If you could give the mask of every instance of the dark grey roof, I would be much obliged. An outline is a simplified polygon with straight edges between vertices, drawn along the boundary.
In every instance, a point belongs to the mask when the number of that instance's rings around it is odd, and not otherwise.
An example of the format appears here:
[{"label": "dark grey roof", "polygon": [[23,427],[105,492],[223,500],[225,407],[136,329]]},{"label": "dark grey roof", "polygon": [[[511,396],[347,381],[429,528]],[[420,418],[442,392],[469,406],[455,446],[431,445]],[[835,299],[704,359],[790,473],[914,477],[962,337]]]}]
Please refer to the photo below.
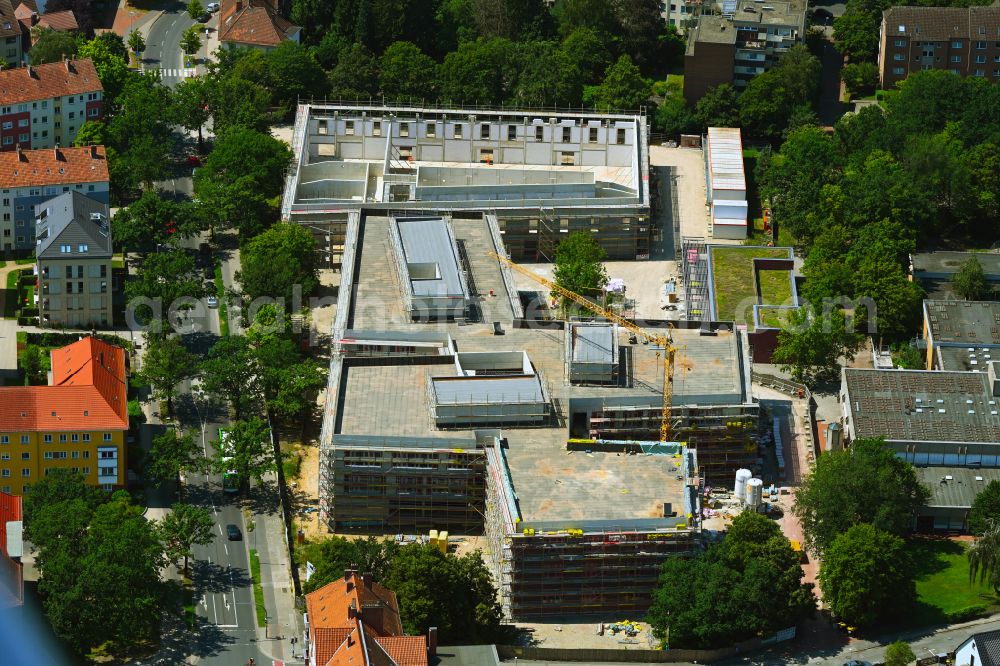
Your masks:
[{"label": "dark grey roof", "polygon": [[1000,345],[1000,302],[985,301],[925,300],[924,305],[930,331],[935,344],[952,343],[967,347],[974,347],[981,344],[990,345]]},{"label": "dark grey roof", "polygon": [[432,657],[429,661],[430,666],[501,666],[495,645],[473,645],[469,646],[438,646],[436,657]]},{"label": "dark grey roof", "polygon": [[891,441],[934,442],[971,442],[1000,443],[1000,407],[985,372],[963,372],[855,369],[845,368],[844,373],[849,408],[857,437],[883,437]]},{"label": "dark grey roof", "polygon": [[[39,258],[55,259],[94,258],[111,258],[113,251],[108,206],[72,190],[36,206],[36,217],[39,221],[36,227],[37,254]],[[61,246],[69,246],[70,252],[61,252]],[[87,247],[82,253],[80,247]]]},{"label": "dark grey roof", "polygon": [[920,279],[949,278],[956,273],[964,262],[971,258],[976,259],[982,266],[988,280],[1000,280],[1000,253],[994,252],[972,252],[939,251],[911,255],[914,276]]},{"label": "dark grey roof", "polygon": [[580,363],[600,363],[611,364],[614,360],[614,338],[615,328],[610,324],[577,324],[572,327],[573,337],[573,361]]},{"label": "dark grey roof", "polygon": [[985,632],[974,634],[967,639],[965,643],[971,640],[975,641],[980,659],[979,666],[1000,666],[1000,630]]},{"label": "dark grey roof", "polygon": [[970,508],[976,496],[993,480],[1000,481],[1000,469],[987,468],[975,469],[964,467],[922,467],[916,469],[919,480],[931,490],[931,496],[926,505],[931,507]]},{"label": "dark grey roof", "polygon": [[886,26],[887,37],[900,36],[936,41],[945,41],[953,38],[988,41],[996,41],[1000,24],[1000,7],[995,6],[971,8],[902,6],[894,7],[884,11],[883,16]]}]

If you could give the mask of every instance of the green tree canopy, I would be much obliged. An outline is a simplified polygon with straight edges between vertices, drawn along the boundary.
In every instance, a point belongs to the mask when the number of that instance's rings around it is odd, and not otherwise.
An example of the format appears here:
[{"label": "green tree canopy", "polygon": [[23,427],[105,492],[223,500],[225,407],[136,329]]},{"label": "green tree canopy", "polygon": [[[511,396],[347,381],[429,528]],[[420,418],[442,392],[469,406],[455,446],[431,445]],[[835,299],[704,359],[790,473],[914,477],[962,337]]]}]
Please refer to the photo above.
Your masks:
[{"label": "green tree canopy", "polygon": [[228,439],[231,455],[224,461],[219,441],[214,444],[218,456],[212,461],[215,469],[219,474],[234,468],[245,488],[250,479],[260,481],[268,473],[276,469],[274,452],[270,439],[270,431],[265,421],[258,417],[250,417],[246,419],[234,421],[228,429]]},{"label": "green tree canopy", "polygon": [[211,513],[207,508],[181,503],[175,503],[164,517],[156,526],[159,537],[162,543],[166,560],[177,565],[182,562],[182,573],[187,577],[189,558],[193,556],[192,550],[194,545],[206,545],[212,542],[215,536],[215,522]]},{"label": "green tree canopy", "polygon": [[[189,56],[194,54],[202,47],[202,41],[199,30],[197,26],[191,26],[183,32],[179,44],[183,52]],[[192,0],[192,2],[197,2],[197,0]]]},{"label": "green tree canopy", "polygon": [[58,31],[43,27],[39,32],[28,54],[31,64],[36,66],[48,63],[59,62],[67,58],[74,58],[78,50],[78,41],[76,35],[72,32],[62,30]]},{"label": "green tree canopy", "polygon": [[600,85],[584,88],[584,101],[599,110],[607,111],[612,110],[636,110],[647,104],[651,91],[651,84],[641,76],[641,72],[628,55],[622,55],[615,63],[608,68]]},{"label": "green tree canopy", "polygon": [[197,21],[206,11],[204,5],[198,0],[190,0],[187,4],[186,10],[190,18]]},{"label": "green tree canopy", "polygon": [[180,475],[185,472],[200,471],[206,469],[207,465],[201,445],[195,441],[190,433],[179,435],[175,429],[171,428],[153,438],[150,453],[146,460],[145,475],[146,479],[158,486],[177,481]]},{"label": "green tree canopy", "polygon": [[309,48],[292,41],[284,41],[266,56],[270,77],[269,89],[272,93],[274,103],[282,106],[290,111],[294,110],[300,98],[322,98],[326,96],[328,83],[325,74]]},{"label": "green tree canopy", "polygon": [[970,583],[977,580],[981,583],[988,582],[995,591],[1000,593],[1000,522],[987,518],[985,528],[981,534],[967,549],[966,553],[969,563],[969,579]]},{"label": "green tree canopy", "polygon": [[731,84],[722,84],[708,90],[697,103],[695,107],[695,116],[699,124],[704,127],[735,127],[739,125],[738,93]]},{"label": "green tree canopy", "polygon": [[162,322],[168,316],[170,307],[185,309],[184,303],[179,298],[198,299],[207,295],[207,290],[196,268],[194,258],[182,250],[170,249],[165,251],[151,253],[143,258],[135,278],[125,283],[125,295],[130,300],[144,298],[154,302],[154,305],[143,304],[137,308],[136,315],[142,321],[160,320],[159,332],[163,332]]},{"label": "green tree canopy", "polygon": [[199,152],[203,152],[203,127],[208,122],[210,115],[209,108],[212,83],[206,77],[190,77],[182,79],[174,88],[172,99],[173,104],[172,111],[177,122],[186,129],[198,132]]},{"label": "green tree canopy", "polygon": [[[284,298],[286,308],[292,308],[297,300],[303,305],[301,299],[310,296],[318,285],[319,256],[311,233],[299,224],[279,223],[249,241],[240,254],[241,268],[237,277],[248,299],[265,298]],[[297,290],[300,296],[296,297]]]},{"label": "green tree canopy", "polygon": [[821,64],[802,44],[793,47],[783,56],[775,67],[753,78],[739,98],[741,124],[754,135],[764,138],[780,137],[798,107],[813,105],[818,99]]},{"label": "green tree canopy", "polygon": [[900,458],[880,439],[855,439],[850,448],[824,455],[819,458],[813,471],[796,492],[795,514],[801,519],[807,543],[812,550],[824,553],[839,534],[846,532],[853,524],[870,523],[880,530],[899,535],[909,532],[916,512],[930,496],[929,490],[920,483],[912,466]]},{"label": "green tree canopy", "polygon": [[862,627],[872,625],[909,607],[916,600],[916,589],[913,576],[913,565],[902,538],[866,523],[852,525],[843,533],[836,536],[824,552],[819,577],[824,603],[840,618],[849,624]]},{"label": "green tree canopy", "polygon": [[664,562],[647,619],[655,635],[663,641],[669,635],[669,647],[702,648],[728,645],[755,636],[764,636],[795,623],[813,611],[815,604],[811,584],[802,584],[803,573],[797,554],[775,523],[762,515],[747,511],[736,517],[723,541],[709,546],[705,552],[693,557],[669,557]]},{"label": "green tree canopy", "polygon": [[893,4],[887,0],[849,0],[843,14],[834,20],[834,37],[838,50],[853,62],[874,60],[878,52],[879,44],[879,33],[883,11]]},{"label": "green tree canopy", "polygon": [[145,51],[146,47],[145,39],[142,32],[138,30],[132,30],[128,36],[128,45],[130,50],[135,54],[139,54]]},{"label": "green tree canopy", "polygon": [[401,546],[393,540],[370,536],[364,539],[356,539],[350,540],[339,537],[331,537],[305,545],[301,550],[303,560],[308,561],[315,566],[315,571],[304,585],[304,592],[314,591],[343,576],[345,570],[351,569],[363,573],[370,573],[375,581],[384,582],[388,575],[389,566]]},{"label": "green tree canopy", "polygon": [[34,533],[35,526],[43,523],[41,512],[48,507],[53,507],[67,501],[79,500],[89,512],[108,499],[107,493],[101,489],[87,483],[85,478],[80,474],[64,468],[57,468],[52,470],[30,486],[28,491],[23,497],[23,511],[25,538],[37,546],[42,545],[43,539],[40,535]]},{"label": "green tree canopy", "polygon": [[259,404],[260,396],[257,367],[254,352],[246,338],[237,336],[228,336],[219,339],[209,351],[208,356],[201,364],[202,386],[206,393],[217,399],[227,402],[238,420],[249,413],[252,408]]},{"label": "green tree canopy", "polygon": [[195,188],[199,195],[204,184],[209,181],[232,185],[245,181],[263,196],[269,198],[279,195],[284,184],[284,176],[292,158],[290,148],[283,142],[267,134],[248,128],[236,127],[217,137],[215,147],[195,177]]},{"label": "green tree canopy", "polygon": [[981,300],[987,297],[991,290],[982,266],[976,257],[972,257],[963,262],[954,276],[951,285],[956,294],[967,300]]},{"label": "green tree canopy", "polygon": [[606,253],[587,232],[574,232],[567,235],[557,246],[553,271],[556,284],[565,289],[589,298],[598,298],[608,279],[606,271],[602,263],[606,257]]},{"label": "green tree canopy", "polygon": [[916,655],[907,643],[903,641],[895,641],[887,646],[885,654],[885,666],[906,666],[916,660]]},{"label": "green tree canopy", "polygon": [[198,358],[184,347],[180,339],[176,337],[166,337],[148,336],[146,348],[140,372],[141,377],[153,387],[154,395],[167,401],[167,412],[172,413],[173,399],[177,394],[177,384],[195,375],[198,368]]},{"label": "green tree canopy", "polygon": [[432,99],[436,97],[438,89],[437,63],[411,42],[401,41],[391,44],[381,56],[379,64],[379,84],[382,94],[391,99]]},{"label": "green tree canopy", "polygon": [[806,305],[791,313],[789,317],[789,324],[778,333],[778,344],[771,361],[782,365],[784,371],[791,371],[794,380],[813,386],[821,382],[831,382],[839,379],[842,357],[850,362],[865,340],[863,336],[856,332],[846,318],[843,310],[835,309],[825,312]]},{"label": "green tree canopy", "polygon": [[976,494],[967,517],[967,521],[969,532],[975,535],[983,535],[987,530],[991,520],[1000,525],[1000,481],[994,480]]},{"label": "green tree canopy", "polygon": [[118,97],[124,89],[129,77],[127,58],[127,52],[122,44],[120,51],[117,43],[99,36],[79,45],[77,52],[79,59],[90,59],[94,65],[104,90],[104,101],[114,107],[118,102]]}]

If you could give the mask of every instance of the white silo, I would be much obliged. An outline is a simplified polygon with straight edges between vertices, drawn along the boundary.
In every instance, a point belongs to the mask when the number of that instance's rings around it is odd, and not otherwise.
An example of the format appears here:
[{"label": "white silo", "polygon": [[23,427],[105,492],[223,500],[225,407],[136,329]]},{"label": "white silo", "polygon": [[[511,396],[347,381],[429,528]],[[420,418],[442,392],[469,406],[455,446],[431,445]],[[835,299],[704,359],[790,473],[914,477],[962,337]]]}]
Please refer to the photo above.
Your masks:
[{"label": "white silo", "polygon": [[746,484],[748,480],[752,478],[752,472],[747,469],[739,469],[736,473],[734,492],[735,495],[741,502],[745,500],[746,494]]},{"label": "white silo", "polygon": [[756,510],[762,505],[762,498],[763,480],[756,478],[752,478],[747,481],[745,490],[746,494],[746,505],[750,508]]}]

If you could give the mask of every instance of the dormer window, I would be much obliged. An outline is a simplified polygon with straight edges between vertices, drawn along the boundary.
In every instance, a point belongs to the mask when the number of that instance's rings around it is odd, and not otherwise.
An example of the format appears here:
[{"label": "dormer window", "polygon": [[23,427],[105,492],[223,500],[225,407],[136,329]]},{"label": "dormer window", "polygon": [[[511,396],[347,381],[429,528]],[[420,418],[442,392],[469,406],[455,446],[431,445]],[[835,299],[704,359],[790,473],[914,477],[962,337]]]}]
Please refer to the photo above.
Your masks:
[{"label": "dormer window", "polygon": [[72,251],[71,245],[61,245],[60,248],[60,253],[71,253]]},{"label": "dormer window", "polygon": [[78,246],[78,252],[80,253],[84,253],[88,252],[89,248],[90,247],[86,244],[82,244]]},{"label": "dormer window", "polygon": [[899,25],[898,28],[898,32],[901,33],[905,33],[906,31],[906,26],[904,25]]}]

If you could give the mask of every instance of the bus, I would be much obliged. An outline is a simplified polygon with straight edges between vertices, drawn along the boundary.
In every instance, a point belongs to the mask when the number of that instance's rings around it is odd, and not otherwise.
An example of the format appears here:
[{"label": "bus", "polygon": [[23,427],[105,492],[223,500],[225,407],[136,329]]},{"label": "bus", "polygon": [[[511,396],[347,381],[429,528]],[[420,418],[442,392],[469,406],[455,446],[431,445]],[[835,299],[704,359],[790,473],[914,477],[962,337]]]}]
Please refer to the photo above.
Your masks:
[{"label": "bus", "polygon": [[219,446],[224,469],[222,476],[223,490],[227,493],[237,493],[240,489],[240,481],[238,472],[230,465],[233,455],[232,446],[229,440],[229,431],[219,428]]}]

